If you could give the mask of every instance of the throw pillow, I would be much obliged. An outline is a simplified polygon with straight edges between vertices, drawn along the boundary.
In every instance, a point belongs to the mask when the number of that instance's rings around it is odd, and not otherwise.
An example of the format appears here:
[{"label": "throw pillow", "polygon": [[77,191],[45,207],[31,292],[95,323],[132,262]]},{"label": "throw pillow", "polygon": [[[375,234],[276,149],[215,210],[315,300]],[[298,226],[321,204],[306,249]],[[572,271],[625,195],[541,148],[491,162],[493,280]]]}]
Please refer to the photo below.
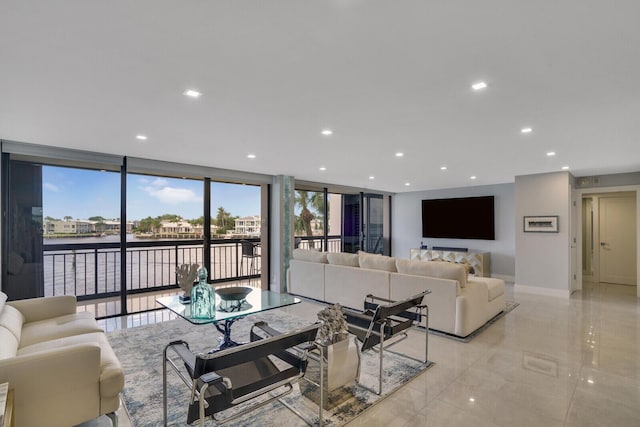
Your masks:
[{"label": "throw pillow", "polygon": [[458,281],[461,287],[465,287],[467,283],[467,274],[465,268],[461,265],[447,262],[437,261],[407,260],[403,259],[398,259],[396,262],[397,269],[399,273],[423,276],[428,276]]},{"label": "throw pillow", "polygon": [[298,248],[293,250],[293,259],[300,260],[310,262],[323,263],[327,263],[327,252],[321,252],[314,250],[302,249]]},{"label": "throw pillow", "polygon": [[359,264],[361,268],[380,270],[391,272],[397,272],[396,265],[396,259],[392,257],[381,255],[375,255],[360,253],[359,256]]},{"label": "throw pillow", "polygon": [[359,258],[357,254],[345,253],[327,253],[327,259],[329,264],[354,267],[359,267]]}]

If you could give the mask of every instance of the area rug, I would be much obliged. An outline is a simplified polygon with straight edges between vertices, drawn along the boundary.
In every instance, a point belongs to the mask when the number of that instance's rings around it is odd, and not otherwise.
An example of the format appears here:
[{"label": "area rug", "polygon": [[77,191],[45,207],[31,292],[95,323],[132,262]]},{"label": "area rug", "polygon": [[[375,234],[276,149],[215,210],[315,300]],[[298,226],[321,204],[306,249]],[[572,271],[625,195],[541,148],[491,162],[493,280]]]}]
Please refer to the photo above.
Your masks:
[{"label": "area rug", "polygon": [[[216,344],[218,333],[213,325],[193,325],[181,319],[112,332],[108,334],[109,340],[125,371],[125,384],[122,397],[134,427],[162,426],[162,352],[167,343],[179,339],[187,341],[193,351],[206,351]],[[384,353],[383,394],[379,396],[357,385],[342,390],[349,398],[340,400],[340,404],[324,412],[325,426],[340,426],[350,421],[363,411],[387,396],[428,367],[424,364],[390,353]],[[301,419],[276,401],[226,424],[233,427],[251,425],[284,427],[306,425]],[[274,310],[249,316],[235,323],[232,330],[232,339],[240,341],[247,341],[252,323],[265,320],[271,326],[284,332],[309,323],[304,320],[278,310]],[[168,417],[170,426],[186,426],[186,414],[189,396],[188,390],[174,372],[170,371],[168,375]],[[316,402],[301,395],[299,387],[283,399],[302,414],[306,420],[318,424],[318,408]],[[378,358],[376,353],[369,351],[362,354],[360,383],[371,390],[377,388]],[[215,425],[210,420],[207,425]]]},{"label": "area rug", "polygon": [[506,308],[491,319],[475,331],[469,335],[465,337],[460,337],[443,332],[430,329],[428,333],[461,342],[467,343],[480,334],[497,321],[505,316],[519,305],[519,303],[512,301],[505,301]]}]

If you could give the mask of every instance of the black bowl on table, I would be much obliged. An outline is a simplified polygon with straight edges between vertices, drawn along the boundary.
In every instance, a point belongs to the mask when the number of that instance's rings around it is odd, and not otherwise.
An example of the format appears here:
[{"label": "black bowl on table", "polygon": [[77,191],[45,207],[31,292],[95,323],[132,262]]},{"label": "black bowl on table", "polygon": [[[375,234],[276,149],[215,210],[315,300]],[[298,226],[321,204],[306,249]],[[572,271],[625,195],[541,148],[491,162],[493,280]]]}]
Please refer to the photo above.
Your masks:
[{"label": "black bowl on table", "polygon": [[245,299],[246,297],[253,289],[249,287],[227,287],[223,288],[219,288],[214,291],[218,294],[222,300],[227,301],[237,301]]}]

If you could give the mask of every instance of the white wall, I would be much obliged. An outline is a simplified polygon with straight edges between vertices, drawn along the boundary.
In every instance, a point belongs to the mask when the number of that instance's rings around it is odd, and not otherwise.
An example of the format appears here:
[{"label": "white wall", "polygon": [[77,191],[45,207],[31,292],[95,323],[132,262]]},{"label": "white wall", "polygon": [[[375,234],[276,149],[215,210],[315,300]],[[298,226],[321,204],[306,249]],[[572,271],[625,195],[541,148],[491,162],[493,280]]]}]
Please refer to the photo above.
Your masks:
[{"label": "white wall", "polygon": [[[514,184],[504,184],[413,192],[396,194],[392,199],[392,255],[401,258],[409,258],[409,249],[419,247],[421,241],[431,246],[465,247],[474,252],[491,252],[491,274],[513,280],[515,273],[515,227],[514,223],[515,209]],[[495,240],[440,239],[422,238],[421,201],[425,199],[487,196],[495,196]],[[470,212],[470,219],[474,214]]]},{"label": "white wall", "polygon": [[[569,273],[570,245],[570,213],[571,193],[570,184],[571,178],[568,172],[553,173],[521,176],[515,177],[516,233],[516,288],[525,291],[568,297],[570,293]],[[545,216],[555,215],[559,216],[558,227],[559,233],[524,233],[523,228],[523,216]]]}]

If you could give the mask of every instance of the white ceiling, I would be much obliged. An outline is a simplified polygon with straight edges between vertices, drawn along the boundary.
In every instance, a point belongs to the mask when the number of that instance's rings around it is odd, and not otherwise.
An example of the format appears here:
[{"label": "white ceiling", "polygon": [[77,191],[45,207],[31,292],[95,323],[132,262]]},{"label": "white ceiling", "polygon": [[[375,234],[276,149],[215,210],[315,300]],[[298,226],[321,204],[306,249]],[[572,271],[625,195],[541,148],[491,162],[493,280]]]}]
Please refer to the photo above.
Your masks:
[{"label": "white ceiling", "polygon": [[[640,171],[640,1],[636,0],[383,0],[299,0],[111,1],[85,0],[67,1],[0,0],[0,138],[35,143],[270,174],[293,175],[298,179],[396,192],[510,182],[518,175],[558,171],[567,164],[575,176]],[[484,79],[490,87],[478,93],[470,89],[471,83]],[[189,99],[181,93],[191,87],[204,93],[200,99]],[[325,127],[335,131],[329,138],[319,133]],[[529,135],[519,133],[525,125],[534,128]],[[136,134],[148,135],[148,141],[136,141]],[[406,153],[402,159],[393,156],[398,150]]]}]

